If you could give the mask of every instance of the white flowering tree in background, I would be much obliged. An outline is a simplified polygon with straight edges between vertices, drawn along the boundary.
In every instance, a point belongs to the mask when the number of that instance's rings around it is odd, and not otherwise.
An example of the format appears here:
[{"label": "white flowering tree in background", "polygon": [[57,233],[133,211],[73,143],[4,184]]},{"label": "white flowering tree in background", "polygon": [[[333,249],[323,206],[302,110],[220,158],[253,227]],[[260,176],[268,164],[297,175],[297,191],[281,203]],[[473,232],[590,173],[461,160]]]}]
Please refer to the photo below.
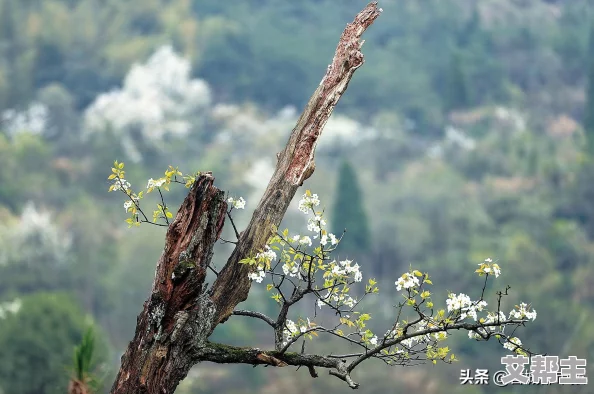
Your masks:
[{"label": "white flowering tree in background", "polygon": [[164,46],[154,53],[145,64],[135,64],[125,78],[122,88],[99,95],[85,112],[85,128],[88,133],[100,132],[109,129],[117,130],[127,156],[136,163],[143,158],[134,138],[135,131],[147,142],[158,148],[166,136],[181,137],[187,136],[193,126],[191,119],[199,118],[211,103],[211,92],[205,81],[191,78],[191,66],[190,61],[176,54],[171,46]]},{"label": "white flowering tree in background", "polygon": [[[498,292],[495,300],[487,300],[485,290],[488,279],[500,276],[500,266],[489,259],[479,264],[476,273],[483,278],[481,291],[473,297],[463,294],[433,295],[430,276],[412,267],[394,282],[394,288],[382,290],[393,293],[395,311],[393,323],[381,331],[373,331],[367,326],[372,314],[360,309],[364,298],[379,292],[376,280],[366,277],[363,269],[356,262],[336,256],[343,235],[327,232],[324,211],[317,195],[306,190],[297,207],[308,218],[307,234],[299,234],[278,228],[297,190],[313,174],[315,149],[323,128],[357,68],[363,64],[360,36],[382,12],[373,1],[344,30],[332,62],[293,130],[283,151],[277,154],[276,168],[245,230],[240,231],[233,220],[233,210],[247,208],[243,197],[227,196],[213,185],[215,179],[210,172],[185,174],[177,168],[169,166],[163,177],[148,180],[146,187],[135,187],[127,181],[123,162],[115,162],[109,177],[112,183],[109,190],[125,194],[124,210],[129,214],[127,221],[130,226],[153,223],[167,228],[164,251],[158,261],[151,293],[138,317],[135,335],[124,355],[111,393],[172,393],[193,365],[203,361],[283,367],[289,365],[306,367],[312,377],[317,377],[317,369],[326,369],[353,389],[358,387],[351,374],[364,361],[375,358],[392,365],[411,365],[425,360],[451,362],[456,358],[444,344],[452,330],[466,330],[471,339],[486,340],[495,337],[508,349],[521,354],[530,354],[514,334],[514,330],[537,316],[529,305],[521,304],[506,314],[499,307],[508,289]],[[263,320],[270,328],[272,348],[239,347],[213,342],[208,339],[217,326],[233,316]],[[246,300],[253,282],[265,288],[279,305],[276,317],[258,311],[237,309],[237,305]],[[212,265],[213,247],[220,237],[226,219],[233,228],[236,240],[221,240],[236,246],[221,270]],[[344,342],[346,353],[330,355],[306,353],[305,340],[313,340],[323,334]],[[184,185],[190,191],[174,216],[163,194],[176,184]],[[294,317],[294,305],[310,303],[311,315]],[[336,316],[330,324],[321,324],[318,313]],[[210,286],[206,281],[208,271],[216,277]],[[154,196],[157,200],[151,209],[148,200]]]}]

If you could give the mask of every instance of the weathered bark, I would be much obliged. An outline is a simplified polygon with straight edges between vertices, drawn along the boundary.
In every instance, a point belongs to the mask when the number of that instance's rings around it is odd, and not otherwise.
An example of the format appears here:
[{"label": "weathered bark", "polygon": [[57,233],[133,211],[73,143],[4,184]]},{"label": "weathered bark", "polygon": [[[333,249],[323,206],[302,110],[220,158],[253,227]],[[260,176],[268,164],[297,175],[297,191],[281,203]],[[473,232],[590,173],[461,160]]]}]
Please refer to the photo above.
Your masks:
[{"label": "weathered bark", "polygon": [[[165,249],[158,263],[151,295],[138,318],[135,337],[122,358],[122,364],[111,394],[157,393],[173,393],[178,384],[186,375],[191,366],[201,361],[228,362],[241,362],[233,348],[222,345],[213,346],[207,340],[217,325],[227,319],[238,304],[247,298],[251,283],[248,277],[250,266],[238,263],[241,259],[254,255],[263,249],[268,239],[275,232],[299,186],[312,175],[315,168],[314,159],[315,148],[323,128],[357,68],[363,64],[360,37],[379,15],[382,10],[377,8],[377,1],[366,6],[345,29],[338,44],[333,60],[319,86],[312,96],[292,132],[284,150],[277,155],[278,159],[276,170],[246,229],[242,233],[234,250],[209,291],[205,288],[206,271],[211,260],[213,247],[223,227],[226,204],[223,200],[223,193],[213,186],[213,178],[209,175],[201,176],[191,190],[167,232]],[[285,355],[281,361],[269,354],[248,352],[249,357],[242,355],[244,362],[282,366],[288,364],[303,365],[313,368],[311,359],[337,370],[335,375],[344,379],[341,362],[331,359]],[[234,353],[225,357],[225,351]]]},{"label": "weathered bark", "polygon": [[213,186],[214,179],[209,173],[198,178],[180,208],[166,235],[165,247],[157,266],[152,292],[137,320],[135,337],[122,357],[121,367],[111,392],[120,394],[145,393],[173,393],[178,384],[195,363],[190,352],[201,338],[207,338],[215,309],[210,299],[203,290],[207,270],[212,258],[213,248],[222,231],[227,205],[224,200],[224,193]]}]

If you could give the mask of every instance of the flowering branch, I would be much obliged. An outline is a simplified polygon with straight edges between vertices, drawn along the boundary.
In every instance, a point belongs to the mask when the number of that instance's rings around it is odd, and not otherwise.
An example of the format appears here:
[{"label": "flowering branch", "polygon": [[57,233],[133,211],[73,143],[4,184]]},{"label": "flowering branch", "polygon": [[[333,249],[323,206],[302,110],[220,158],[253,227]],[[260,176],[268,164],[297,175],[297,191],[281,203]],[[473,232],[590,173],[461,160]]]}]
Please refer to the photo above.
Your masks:
[{"label": "flowering branch", "polygon": [[[299,203],[299,210],[310,216],[307,227],[314,235],[289,235],[289,231],[285,230],[270,238],[264,249],[252,257],[247,257],[239,262],[250,267],[248,278],[258,283],[270,276],[271,282],[266,287],[268,291],[277,290],[271,297],[278,303],[280,308],[276,321],[255,312],[241,311],[233,314],[256,317],[265,320],[273,328],[275,345],[274,357],[280,360],[300,338],[312,339],[319,334],[327,334],[359,347],[363,350],[343,358],[355,358],[349,363],[343,360],[332,368],[330,373],[346,381],[350,387],[356,388],[357,384],[352,381],[350,374],[357,365],[370,358],[377,358],[390,365],[410,365],[414,362],[427,360],[450,363],[457,360],[447,347],[440,347],[439,342],[444,341],[452,330],[467,330],[471,339],[487,340],[495,336],[505,348],[520,354],[533,354],[523,347],[520,340],[504,333],[506,327],[518,327],[536,318],[536,312],[523,302],[507,316],[500,310],[501,300],[508,290],[497,292],[497,310],[479,318],[478,313],[486,311],[485,291],[488,279],[500,277],[501,267],[490,259],[486,259],[474,272],[484,277],[480,297],[473,302],[468,295],[450,293],[445,301],[447,308],[436,311],[428,287],[433,284],[428,275],[412,268],[395,281],[396,290],[402,292],[403,300],[397,305],[398,313],[394,323],[381,339],[366,327],[366,321],[372,318],[369,314],[356,310],[364,296],[379,292],[374,279],[369,280],[361,297],[353,297],[349,295],[350,286],[362,281],[363,275],[358,264],[349,260],[337,261],[331,258],[332,253],[337,249],[341,240],[325,229],[324,211],[315,211],[320,202],[318,196],[307,190]],[[321,327],[309,319],[300,318],[296,323],[288,318],[291,307],[301,301],[309,294],[315,296],[317,308],[330,308],[338,317],[338,321],[333,328]],[[413,320],[400,320],[404,307],[410,307],[416,316]],[[470,317],[475,323],[466,322]],[[330,354],[329,358],[339,358]]]}]

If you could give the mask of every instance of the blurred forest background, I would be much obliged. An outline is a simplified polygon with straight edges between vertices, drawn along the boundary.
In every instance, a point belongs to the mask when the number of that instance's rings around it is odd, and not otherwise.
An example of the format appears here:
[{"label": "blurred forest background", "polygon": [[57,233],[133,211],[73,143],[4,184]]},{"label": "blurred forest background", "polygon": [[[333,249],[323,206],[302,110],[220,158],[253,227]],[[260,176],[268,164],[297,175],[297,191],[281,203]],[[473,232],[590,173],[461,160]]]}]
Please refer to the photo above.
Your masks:
[{"label": "blurred forest background", "polygon": [[[170,163],[185,172],[214,171],[217,186],[247,199],[247,208],[235,216],[240,228],[248,221],[300,111],[322,78],[343,28],[368,1],[309,0],[293,1],[267,0],[0,0],[0,393],[7,394],[65,393],[74,349],[91,323],[99,339],[95,371],[108,391],[151,285],[165,230],[150,225],[127,230],[122,195],[107,193],[109,169],[115,159],[125,162],[129,182],[141,189],[149,178],[159,178]],[[594,13],[586,0],[382,0],[383,14],[364,36],[366,63],[357,73],[324,132],[317,153],[317,170],[304,186],[319,194],[334,230],[349,229],[339,251],[357,258],[366,278],[380,277],[380,294],[365,304],[373,312],[372,328],[383,333],[394,316],[395,279],[411,265],[434,276],[435,292],[464,292],[475,298],[483,285],[472,271],[488,256],[498,261],[504,272],[487,291],[493,302],[495,290],[512,285],[504,311],[520,301],[532,302],[539,319],[517,334],[533,351],[554,355],[594,359],[594,168]],[[506,353],[496,341],[476,343],[462,333],[449,344],[460,360],[459,364],[398,368],[370,363],[354,372],[365,393],[491,393],[495,386],[460,386],[460,368],[502,369],[498,358]],[[313,380],[305,370],[204,364],[195,368],[179,388],[178,393],[336,393],[350,390],[340,381],[324,374]],[[274,337],[258,322],[237,316],[218,328],[214,336],[220,341],[270,348]],[[245,308],[272,313],[276,307],[262,285],[254,284]],[[504,392],[588,393],[587,386],[511,387]],[[290,209],[283,223],[295,232],[307,225],[296,209]],[[321,337],[308,351],[341,352],[333,343]],[[181,202],[187,190],[180,187],[166,196],[172,208]],[[227,245],[217,245],[214,262],[221,267],[230,251]],[[304,317],[313,315],[313,306],[307,304],[299,311]],[[233,238],[228,225],[224,237]]]}]

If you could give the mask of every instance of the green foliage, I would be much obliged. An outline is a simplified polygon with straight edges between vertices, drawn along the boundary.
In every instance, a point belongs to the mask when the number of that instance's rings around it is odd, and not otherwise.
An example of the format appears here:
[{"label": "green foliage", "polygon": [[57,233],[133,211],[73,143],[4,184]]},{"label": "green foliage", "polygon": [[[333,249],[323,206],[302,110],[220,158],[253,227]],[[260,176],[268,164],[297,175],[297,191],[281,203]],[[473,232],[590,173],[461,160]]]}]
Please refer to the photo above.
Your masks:
[{"label": "green foliage", "polygon": [[452,58],[446,79],[446,89],[445,104],[448,110],[459,109],[466,107],[470,104],[470,99],[468,96],[468,91],[466,77],[463,67],[461,58],[459,54],[455,54]]},{"label": "green foliage", "polygon": [[43,173],[39,169],[47,168],[47,164],[50,160],[52,152],[50,147],[38,136],[26,133],[21,133],[10,139],[0,133],[0,204],[7,206],[15,210],[20,209],[27,200],[45,197],[55,189],[55,175],[50,171]]},{"label": "green foliage", "polygon": [[95,365],[94,361],[96,350],[96,339],[94,330],[92,326],[89,326],[85,332],[79,345],[76,346],[74,350],[73,363],[73,378],[87,387],[96,392],[99,383],[94,373],[93,368]]},{"label": "green foliage", "polygon": [[[63,293],[38,293],[33,295],[23,297],[21,309],[16,314],[9,314],[0,321],[0,345],[2,349],[2,356],[0,360],[0,387],[7,393],[11,392],[23,394],[56,394],[66,392],[68,377],[67,369],[72,359],[72,350],[83,338],[85,317],[80,308],[70,295]],[[97,362],[105,355],[105,350],[101,349],[102,353],[97,354]]]},{"label": "green foliage", "polygon": [[89,326],[83,337],[80,344],[75,347],[74,352],[74,371],[76,379],[83,381],[86,380],[87,375],[90,373],[91,363],[93,356],[95,342],[93,330]]},{"label": "green foliage", "polygon": [[346,229],[348,234],[341,243],[341,251],[344,253],[364,253],[370,250],[371,246],[371,236],[362,193],[360,188],[355,170],[351,164],[345,161],[340,167],[338,183],[336,189],[336,196],[333,208],[332,221],[333,230],[335,234],[340,234]]}]

